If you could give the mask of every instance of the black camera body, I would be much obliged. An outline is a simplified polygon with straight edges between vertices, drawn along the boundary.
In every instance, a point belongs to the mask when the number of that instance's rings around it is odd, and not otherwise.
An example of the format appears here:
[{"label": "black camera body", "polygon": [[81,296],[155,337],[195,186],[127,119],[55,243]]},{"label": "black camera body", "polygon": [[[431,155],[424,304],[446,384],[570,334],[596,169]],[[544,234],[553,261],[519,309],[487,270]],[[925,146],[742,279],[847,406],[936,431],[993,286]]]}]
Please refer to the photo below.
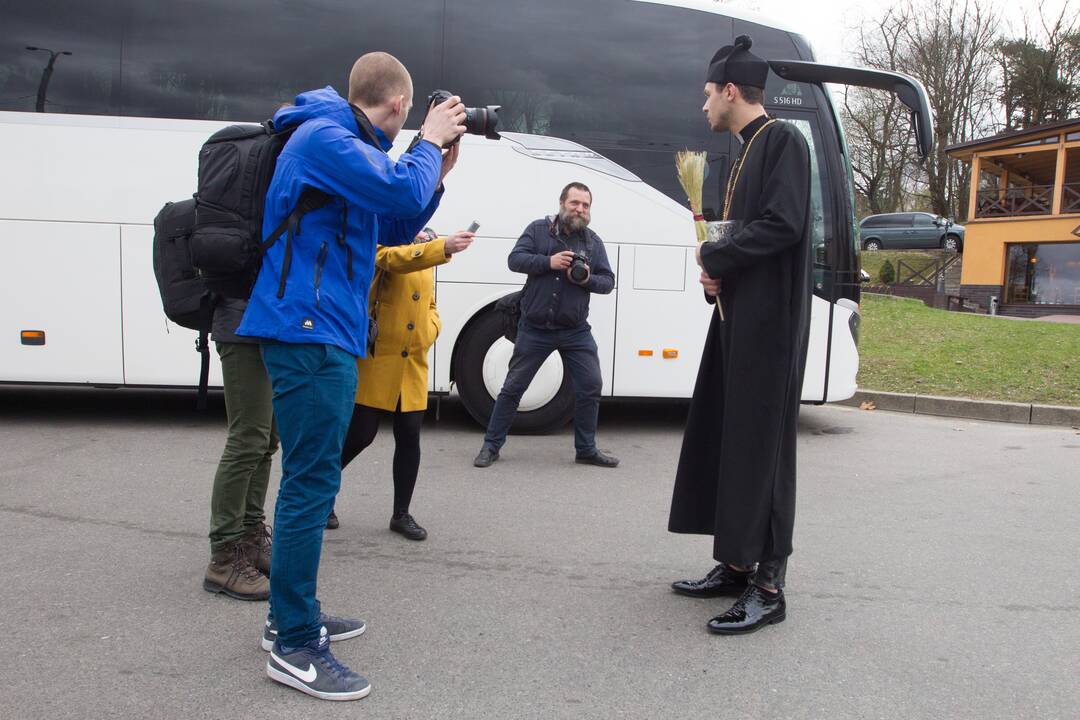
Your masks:
[{"label": "black camera body", "polygon": [[589,260],[588,256],[582,253],[574,253],[572,257],[570,265],[566,272],[569,280],[575,284],[581,285],[588,281],[591,272],[589,268]]},{"label": "black camera body", "polygon": [[[465,108],[466,117],[465,122],[466,133],[478,135],[483,135],[488,138],[497,140],[502,138],[496,130],[498,123],[498,113],[502,107],[493,105],[482,108]],[[428,109],[444,102],[454,95],[450,92],[442,89],[433,91],[428,98],[427,103]]]}]

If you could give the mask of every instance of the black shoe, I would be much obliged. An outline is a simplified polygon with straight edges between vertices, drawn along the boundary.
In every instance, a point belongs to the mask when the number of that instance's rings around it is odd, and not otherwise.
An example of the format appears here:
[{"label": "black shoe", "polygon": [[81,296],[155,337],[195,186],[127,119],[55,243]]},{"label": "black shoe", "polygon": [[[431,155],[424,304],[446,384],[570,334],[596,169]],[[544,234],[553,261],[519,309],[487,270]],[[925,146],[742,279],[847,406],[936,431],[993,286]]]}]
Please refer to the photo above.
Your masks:
[{"label": "black shoe", "polygon": [[613,468],[619,465],[619,459],[613,456],[607,455],[597,450],[594,454],[583,456],[579,455],[575,457],[575,462],[581,464],[588,464],[606,468]]},{"label": "black shoe", "polygon": [[499,454],[497,451],[493,451],[485,447],[481,449],[481,450],[474,460],[474,466],[480,468],[484,468],[488,467],[499,459]]},{"label": "black shoe", "polygon": [[682,595],[698,598],[708,598],[722,596],[739,596],[746,590],[752,571],[737,571],[725,563],[720,563],[701,580],[682,580],[674,582],[671,586],[673,591]]},{"label": "black shoe", "polygon": [[752,633],[768,625],[780,623],[786,618],[786,604],[782,590],[775,593],[770,593],[755,585],[751,584],[728,611],[708,621],[707,629],[712,633],[731,635]]},{"label": "black shoe", "polygon": [[331,510],[326,522],[326,529],[337,529],[339,526],[339,520],[334,510]]},{"label": "black shoe", "polygon": [[411,514],[405,513],[398,515],[393,515],[389,525],[390,530],[398,533],[411,540],[418,541],[426,540],[427,535],[427,531],[422,527],[418,525]]}]

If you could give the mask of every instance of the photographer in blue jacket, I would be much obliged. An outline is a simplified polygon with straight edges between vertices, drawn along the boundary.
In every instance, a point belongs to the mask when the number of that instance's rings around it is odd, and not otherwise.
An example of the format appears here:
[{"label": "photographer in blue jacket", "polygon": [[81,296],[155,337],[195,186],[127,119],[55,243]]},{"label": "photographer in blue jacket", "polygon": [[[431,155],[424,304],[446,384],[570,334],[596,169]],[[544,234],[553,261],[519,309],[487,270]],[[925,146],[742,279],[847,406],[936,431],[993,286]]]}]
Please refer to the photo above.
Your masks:
[{"label": "photographer in blue jacket", "polygon": [[298,126],[280,154],[266,198],[263,227],[264,238],[293,212],[306,188],[318,190],[333,198],[328,205],[304,214],[294,231],[268,249],[237,334],[261,338],[262,357],[271,380],[282,451],[282,476],[276,504],[270,579],[271,614],[263,631],[263,646],[271,651],[266,672],[272,679],[324,700],[353,700],[370,693],[369,681],[338,662],[329,650],[329,641],[354,637],[366,630],[363,621],[323,614],[315,594],[325,522],[340,486],[342,445],[352,413],[357,381],[356,358],[365,356],[368,327],[368,296],[373,274],[376,245],[409,244],[435,212],[442,194],[442,181],[455,165],[460,146],[454,143],[464,132],[465,109],[457,96],[431,108],[421,130],[422,139],[395,161],[386,155],[412,107],[413,88],[410,74],[397,59],[383,52],[360,56],[350,72],[348,101],[329,87],[298,95],[294,106],[281,109],[273,119],[277,129]]}]

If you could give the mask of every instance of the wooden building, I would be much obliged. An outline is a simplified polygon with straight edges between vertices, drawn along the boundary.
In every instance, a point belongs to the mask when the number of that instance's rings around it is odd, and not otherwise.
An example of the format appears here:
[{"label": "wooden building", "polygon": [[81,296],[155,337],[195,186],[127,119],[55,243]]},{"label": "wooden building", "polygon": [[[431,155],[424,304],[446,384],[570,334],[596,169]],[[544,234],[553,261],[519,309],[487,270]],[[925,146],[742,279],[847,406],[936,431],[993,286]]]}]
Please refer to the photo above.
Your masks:
[{"label": "wooden building", "polygon": [[1080,118],[1002,134],[945,148],[949,156],[972,164],[972,177],[961,280],[961,295],[989,312],[992,298],[997,298],[1000,314],[1031,317],[1059,314],[1080,314]]}]

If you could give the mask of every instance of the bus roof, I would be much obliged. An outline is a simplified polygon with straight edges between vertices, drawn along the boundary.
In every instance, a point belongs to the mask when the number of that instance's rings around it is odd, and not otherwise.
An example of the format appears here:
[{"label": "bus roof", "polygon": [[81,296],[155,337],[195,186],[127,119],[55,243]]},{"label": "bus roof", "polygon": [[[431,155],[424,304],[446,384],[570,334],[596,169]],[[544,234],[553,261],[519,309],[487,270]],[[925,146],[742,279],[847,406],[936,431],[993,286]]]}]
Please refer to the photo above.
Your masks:
[{"label": "bus roof", "polygon": [[758,13],[733,7],[727,4],[721,4],[715,0],[633,0],[639,2],[686,8],[721,15],[801,35],[802,31],[790,24]]}]

